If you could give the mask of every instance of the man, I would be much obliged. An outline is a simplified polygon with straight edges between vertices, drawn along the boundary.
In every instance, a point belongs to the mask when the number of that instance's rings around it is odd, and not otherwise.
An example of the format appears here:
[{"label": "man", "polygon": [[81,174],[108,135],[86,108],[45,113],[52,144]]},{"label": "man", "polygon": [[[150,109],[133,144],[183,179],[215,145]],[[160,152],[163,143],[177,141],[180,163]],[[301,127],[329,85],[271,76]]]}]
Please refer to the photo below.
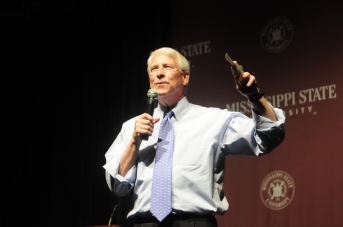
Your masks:
[{"label": "man", "polygon": [[[151,117],[147,112],[124,123],[121,131],[106,154],[106,168],[108,186],[119,196],[125,196],[133,189],[133,209],[129,212],[128,217],[137,226],[217,226],[214,214],[224,214],[228,209],[228,203],[222,191],[225,161],[225,156],[232,154],[239,154],[260,156],[270,152],[283,141],[284,135],[283,125],[285,118],[281,110],[273,107],[268,103],[257,86],[255,77],[247,72],[240,73],[232,67],[236,84],[236,88],[240,93],[248,98],[252,105],[253,120],[240,113],[214,108],[207,108],[189,103],[186,97],[190,76],[189,62],[178,52],[170,48],[161,48],[151,53],[147,63],[150,87],[158,91],[158,106]],[[170,144],[173,148],[169,156],[172,160],[171,175],[171,188],[166,197],[154,199],[155,195],[154,187],[158,184],[158,173],[154,172],[160,165],[167,152],[158,157],[159,150],[166,150]],[[164,120],[172,122],[171,130],[163,134],[164,126],[159,129]],[[171,206],[167,213],[161,216],[157,213],[167,207],[169,202]],[[163,202],[160,207],[152,209],[153,203]],[[149,140],[142,140],[141,135],[149,135]],[[168,185],[167,181],[167,177],[163,177],[164,182],[162,186]],[[173,138],[168,141],[166,134]],[[110,180],[114,178],[114,187]],[[163,118],[166,111],[168,117]],[[162,189],[163,192],[170,189]]]}]

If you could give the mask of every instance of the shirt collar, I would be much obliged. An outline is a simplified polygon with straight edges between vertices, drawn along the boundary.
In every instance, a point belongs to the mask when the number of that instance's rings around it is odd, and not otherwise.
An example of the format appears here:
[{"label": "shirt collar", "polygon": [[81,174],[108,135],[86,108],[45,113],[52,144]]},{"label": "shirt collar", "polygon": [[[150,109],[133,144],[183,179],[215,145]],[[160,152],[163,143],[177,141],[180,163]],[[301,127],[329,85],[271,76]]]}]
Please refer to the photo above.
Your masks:
[{"label": "shirt collar", "polygon": [[[174,118],[175,116],[176,121],[180,121],[182,117],[187,111],[190,105],[190,104],[186,97],[185,97],[179,101],[172,109],[172,110],[174,114]],[[159,108],[158,109],[162,112],[162,116],[165,109],[165,107],[164,107],[159,104]]]}]

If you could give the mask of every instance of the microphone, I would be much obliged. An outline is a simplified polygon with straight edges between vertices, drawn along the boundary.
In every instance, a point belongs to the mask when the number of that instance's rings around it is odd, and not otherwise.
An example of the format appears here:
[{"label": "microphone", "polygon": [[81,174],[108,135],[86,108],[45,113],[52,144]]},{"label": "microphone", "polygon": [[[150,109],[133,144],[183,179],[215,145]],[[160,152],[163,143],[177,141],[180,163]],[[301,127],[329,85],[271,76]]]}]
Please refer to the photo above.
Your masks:
[{"label": "microphone", "polygon": [[[158,91],[155,89],[149,89],[147,93],[146,114],[147,113],[152,116],[153,116],[154,110],[157,106],[158,102]],[[144,140],[148,140],[149,135],[141,135],[141,139]]]}]

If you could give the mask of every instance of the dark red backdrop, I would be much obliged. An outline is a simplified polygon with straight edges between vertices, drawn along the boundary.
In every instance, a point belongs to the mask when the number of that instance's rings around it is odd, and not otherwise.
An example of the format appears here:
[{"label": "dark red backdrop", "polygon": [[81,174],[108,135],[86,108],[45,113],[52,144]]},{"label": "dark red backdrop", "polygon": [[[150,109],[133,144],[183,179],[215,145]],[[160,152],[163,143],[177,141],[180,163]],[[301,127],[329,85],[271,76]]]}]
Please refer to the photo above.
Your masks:
[{"label": "dark red backdrop", "polygon": [[[189,100],[194,103],[241,111],[250,115],[244,98],[235,91],[229,63],[223,58],[226,53],[243,65],[245,70],[250,72],[257,77],[259,85],[272,104],[283,109],[286,116],[286,137],[282,145],[269,155],[259,158],[242,156],[228,157],[226,161],[226,172],[224,190],[230,205],[229,211],[223,216],[218,216],[219,226],[276,226],[280,227],[297,226],[343,226],[343,219],[341,214],[343,197],[343,181],[341,177],[343,171],[342,134],[343,123],[339,117],[343,109],[341,104],[343,60],[343,18],[338,5],[333,2],[319,3],[304,3],[285,1],[266,1],[253,3],[235,2],[229,1],[225,3],[201,3],[197,1],[174,1],[172,27],[172,46],[185,54],[191,62],[191,80],[189,90]],[[284,173],[283,178],[290,177],[292,186],[285,181],[280,185],[276,185],[277,179],[271,178],[275,185],[268,185],[270,191],[262,191],[261,186],[268,174],[275,172]],[[288,195],[289,199],[276,210],[264,203],[265,200],[282,202]],[[282,50],[265,49],[266,45],[273,46]]]}]

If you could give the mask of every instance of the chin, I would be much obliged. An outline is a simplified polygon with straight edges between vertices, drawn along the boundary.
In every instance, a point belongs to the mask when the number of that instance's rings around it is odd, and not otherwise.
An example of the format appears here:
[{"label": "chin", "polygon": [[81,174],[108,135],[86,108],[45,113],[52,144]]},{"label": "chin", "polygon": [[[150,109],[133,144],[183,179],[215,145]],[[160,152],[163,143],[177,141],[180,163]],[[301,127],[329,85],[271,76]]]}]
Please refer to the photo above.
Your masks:
[{"label": "chin", "polygon": [[169,91],[165,89],[161,88],[155,88],[158,92],[158,93],[160,96],[168,94]]},{"label": "chin", "polygon": [[167,92],[159,92],[159,96],[164,96],[168,94]]}]

